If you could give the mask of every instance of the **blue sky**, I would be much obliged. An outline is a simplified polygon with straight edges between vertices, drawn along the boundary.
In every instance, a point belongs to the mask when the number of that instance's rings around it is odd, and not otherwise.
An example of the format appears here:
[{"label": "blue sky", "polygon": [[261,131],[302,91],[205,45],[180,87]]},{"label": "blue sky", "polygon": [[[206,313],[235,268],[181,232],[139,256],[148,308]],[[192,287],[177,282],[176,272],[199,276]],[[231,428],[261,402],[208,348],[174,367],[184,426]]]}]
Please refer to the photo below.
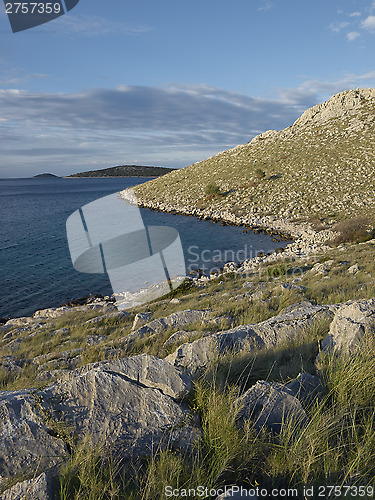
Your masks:
[{"label": "blue sky", "polygon": [[18,33],[12,33],[3,5],[0,5],[0,177],[28,177],[46,171],[60,175],[121,164],[153,165],[182,167],[249,140],[255,135],[269,129],[282,129],[294,122],[306,108],[327,99],[336,92],[356,87],[375,87],[375,2],[366,0],[318,0],[311,2],[292,0],[205,0],[184,2],[173,0],[127,2],[123,0],[80,0],[79,4],[67,14],[44,25]]}]

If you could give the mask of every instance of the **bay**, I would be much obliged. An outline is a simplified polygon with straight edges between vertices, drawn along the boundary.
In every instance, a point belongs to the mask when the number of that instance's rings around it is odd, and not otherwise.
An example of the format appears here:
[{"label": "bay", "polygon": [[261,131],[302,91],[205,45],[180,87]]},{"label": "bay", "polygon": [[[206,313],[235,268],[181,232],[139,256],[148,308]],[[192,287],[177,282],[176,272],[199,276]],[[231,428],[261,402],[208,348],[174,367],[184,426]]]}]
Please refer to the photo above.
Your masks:
[{"label": "bay", "polygon": [[[88,203],[121,190],[149,180],[145,178],[78,178],[71,179],[47,178],[27,179],[0,179],[0,262],[1,266],[0,287],[0,317],[15,317],[32,314],[35,310],[59,305],[92,294],[111,295],[113,290],[106,274],[84,274],[75,270],[71,262],[66,233],[66,220],[76,210]],[[242,227],[223,226],[191,217],[162,213],[141,209],[142,220],[148,225],[175,227],[179,232],[184,252],[187,273],[196,268],[202,269],[206,274],[221,267],[228,261],[240,261],[254,256],[260,251],[267,253],[287,244],[284,242],[274,242],[269,235],[244,232]]]}]

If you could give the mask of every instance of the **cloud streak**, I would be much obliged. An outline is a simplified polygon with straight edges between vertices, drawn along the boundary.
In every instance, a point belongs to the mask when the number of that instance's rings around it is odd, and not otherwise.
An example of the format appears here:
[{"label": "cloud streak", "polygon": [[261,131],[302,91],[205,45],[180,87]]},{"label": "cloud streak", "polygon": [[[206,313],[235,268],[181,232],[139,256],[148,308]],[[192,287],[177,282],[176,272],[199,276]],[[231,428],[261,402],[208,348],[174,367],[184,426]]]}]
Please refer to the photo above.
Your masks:
[{"label": "cloud streak", "polygon": [[258,11],[261,12],[267,12],[273,9],[275,6],[274,2],[267,0],[262,0],[262,5],[257,8]]},{"label": "cloud streak", "polygon": [[15,89],[0,90],[0,152],[3,166],[0,172],[0,177],[23,175],[32,175],[41,171],[52,171],[58,174],[68,174],[76,171],[124,163],[158,165],[181,167],[203,159],[220,151],[251,140],[254,136],[268,129],[282,129],[292,124],[304,110],[342,90],[375,81],[375,72],[362,75],[349,75],[337,82],[306,81],[297,88],[279,89],[279,97],[272,99],[253,97],[203,85],[178,85],[167,87],[150,87],[122,86],[115,89],[93,89],[75,93],[39,93]]},{"label": "cloud streak", "polygon": [[98,131],[112,131],[128,133],[146,132],[151,135],[176,134],[177,130],[189,134],[204,133],[214,135],[218,132],[243,136],[257,130],[263,130],[269,123],[271,116],[282,116],[276,120],[275,126],[284,127],[296,113],[296,109],[288,104],[269,99],[253,98],[236,93],[205,86],[184,86],[165,88],[124,86],[116,89],[95,89],[77,93],[45,94],[19,90],[0,90],[0,100],[1,118],[8,123],[75,130]]},{"label": "cloud streak", "polygon": [[[63,16],[55,20],[53,26],[53,30],[69,35],[73,35],[92,37],[111,35],[120,35],[124,36],[139,35],[152,31],[152,27],[144,25],[129,26],[124,23],[116,22],[93,15],[74,15],[70,14],[67,16]],[[52,28],[49,24],[41,27],[41,29],[50,32]]]},{"label": "cloud streak", "polygon": [[335,22],[330,24],[329,28],[330,28],[332,32],[337,33],[338,33],[344,29],[344,28],[348,27],[350,23],[346,21],[341,21],[343,22]]}]

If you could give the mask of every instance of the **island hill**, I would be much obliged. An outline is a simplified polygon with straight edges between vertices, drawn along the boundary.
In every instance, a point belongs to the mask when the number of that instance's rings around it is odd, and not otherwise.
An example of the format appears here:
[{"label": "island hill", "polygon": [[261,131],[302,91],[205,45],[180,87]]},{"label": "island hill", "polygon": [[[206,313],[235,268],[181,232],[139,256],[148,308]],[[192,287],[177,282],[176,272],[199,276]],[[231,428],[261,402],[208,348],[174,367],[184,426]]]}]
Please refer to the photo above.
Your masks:
[{"label": "island hill", "polygon": [[163,167],[146,166],[130,165],[123,165],[121,166],[116,166],[108,168],[77,173],[66,177],[69,178],[92,178],[115,177],[159,177],[164,175],[173,171],[175,169]]},{"label": "island hill", "polygon": [[251,227],[266,227],[288,232],[295,237],[301,236],[309,224],[316,228],[336,228],[339,221],[354,220],[370,229],[374,221],[375,207],[375,158],[375,89],[358,89],[339,93],[327,101],[308,110],[291,126],[281,131],[270,130],[254,138],[248,143],[234,148],[136,187],[135,192],[142,206],[165,211],[172,211],[200,217],[222,220]]},{"label": "island hill", "polygon": [[41,173],[43,174],[38,174],[32,177],[35,178],[47,178],[45,179],[52,178],[60,178],[60,177],[54,174],[48,173]]}]

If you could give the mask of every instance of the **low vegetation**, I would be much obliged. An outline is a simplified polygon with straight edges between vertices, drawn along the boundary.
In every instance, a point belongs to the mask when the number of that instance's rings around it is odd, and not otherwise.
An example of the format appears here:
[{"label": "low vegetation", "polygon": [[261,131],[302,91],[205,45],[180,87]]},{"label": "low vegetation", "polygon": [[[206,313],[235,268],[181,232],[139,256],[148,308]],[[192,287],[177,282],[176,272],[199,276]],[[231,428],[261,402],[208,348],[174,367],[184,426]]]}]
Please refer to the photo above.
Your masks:
[{"label": "low vegetation", "polygon": [[[70,461],[64,468],[61,475],[61,499],[121,499],[148,500],[165,498],[165,487],[199,491],[198,487],[203,484],[210,489],[218,489],[226,484],[238,484],[249,490],[258,485],[269,489],[296,489],[301,499],[304,486],[318,486],[324,484],[347,485],[369,487],[375,483],[375,382],[373,377],[375,349],[372,343],[351,358],[338,359],[334,357],[326,357],[322,362],[323,377],[322,382],[324,390],[319,403],[304,406],[310,421],[302,427],[299,421],[290,420],[284,424],[278,436],[264,430],[258,431],[249,420],[242,429],[237,426],[239,407],[236,401],[245,388],[240,379],[219,386],[214,378],[205,374],[196,384],[190,399],[190,406],[200,417],[203,433],[195,447],[184,455],[169,447],[157,450],[152,457],[125,466],[109,453],[83,444],[74,452]],[[254,380],[265,377],[262,365],[250,364],[250,374]],[[237,361],[234,357],[230,362],[233,370],[238,370]],[[318,340],[317,330],[309,334],[310,339]],[[290,378],[278,375],[277,380],[285,381]],[[294,361],[290,373],[295,372]],[[197,492],[192,498],[200,498]],[[365,495],[361,494],[353,498],[360,498]]]},{"label": "low vegetation", "polygon": [[[288,382],[302,372],[316,373],[315,359],[320,349],[319,342],[328,332],[328,323],[321,321],[300,334],[299,340],[255,353],[229,354],[221,358],[196,381],[188,403],[202,424],[203,434],[195,446],[184,454],[171,447],[156,450],[151,458],[141,458],[133,463],[124,463],[118,460],[115,452],[91,443],[89,438],[79,445],[71,441],[72,459],[60,470],[61,499],[127,499],[140,500],[165,498],[165,486],[197,488],[201,483],[215,489],[225,484],[239,484],[250,489],[258,485],[269,488],[297,488],[300,493],[304,485],[336,484],[372,485],[375,479],[375,383],[373,375],[375,368],[375,344],[370,341],[350,357],[321,356],[319,370],[324,393],[317,404],[304,406],[309,418],[309,424],[301,427],[298,422],[288,421],[278,436],[257,429],[248,421],[245,427],[238,427],[236,399],[258,380]],[[36,334],[19,344],[17,355],[24,363],[18,375],[9,376],[4,369],[0,373],[1,389],[9,390],[46,385],[41,368],[65,367],[71,369],[94,361],[146,352],[164,357],[177,347],[178,343],[167,348],[162,345],[174,330],[169,329],[152,341],[146,337],[128,346],[121,342],[130,331],[136,312],[148,310],[153,318],[162,317],[182,309],[209,309],[226,322],[222,325],[190,325],[187,329],[195,332],[192,341],[207,333],[242,324],[259,322],[273,316],[289,305],[306,300],[316,303],[334,303],[351,299],[369,298],[375,295],[375,280],[374,242],[341,245],[315,258],[287,261],[261,269],[259,273],[243,276],[232,273],[200,285],[186,284],[168,298],[140,307],[121,320],[107,318],[95,323],[86,323],[96,313],[82,313],[44,322]],[[14,355],[14,344],[2,341],[2,355]],[[87,345],[86,338],[101,337],[101,344]],[[287,290],[281,283],[297,284],[299,288]],[[347,270],[358,264],[357,271],[351,275]],[[63,355],[69,348],[71,353],[66,360]],[[31,361],[40,356],[39,364]],[[55,428],[61,430],[57,421]]]},{"label": "low vegetation", "polygon": [[358,218],[346,219],[344,220],[334,226],[334,231],[338,233],[338,236],[334,239],[333,243],[336,244],[351,242],[355,242],[358,243],[370,240],[375,236],[375,231],[372,223],[369,218],[363,217],[356,217]]},{"label": "low vegetation", "polygon": [[222,193],[218,185],[211,183],[207,185],[205,189],[205,194],[208,196],[221,196],[222,194]]},{"label": "low vegetation", "polygon": [[265,178],[266,176],[266,175],[265,171],[260,168],[258,168],[255,170],[255,174],[256,178],[260,180]]}]

